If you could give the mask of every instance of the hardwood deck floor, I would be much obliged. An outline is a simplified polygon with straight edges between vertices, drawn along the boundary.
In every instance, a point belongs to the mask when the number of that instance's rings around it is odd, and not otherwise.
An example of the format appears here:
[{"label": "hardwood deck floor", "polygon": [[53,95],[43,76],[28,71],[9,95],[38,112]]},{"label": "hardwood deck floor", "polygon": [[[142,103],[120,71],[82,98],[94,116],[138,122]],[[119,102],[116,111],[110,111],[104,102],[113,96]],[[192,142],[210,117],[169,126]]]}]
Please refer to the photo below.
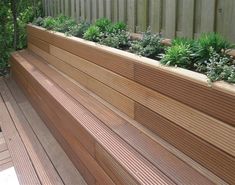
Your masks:
[{"label": "hardwood deck floor", "polygon": [[48,185],[53,184],[57,185],[62,184],[75,185],[86,184],[84,180],[53,136],[32,107],[27,99],[15,83],[15,82],[9,79],[7,80],[0,79],[0,126],[2,131],[0,133],[0,178],[1,176],[1,171],[10,170],[16,173],[19,184],[26,185],[33,185],[42,184]]}]

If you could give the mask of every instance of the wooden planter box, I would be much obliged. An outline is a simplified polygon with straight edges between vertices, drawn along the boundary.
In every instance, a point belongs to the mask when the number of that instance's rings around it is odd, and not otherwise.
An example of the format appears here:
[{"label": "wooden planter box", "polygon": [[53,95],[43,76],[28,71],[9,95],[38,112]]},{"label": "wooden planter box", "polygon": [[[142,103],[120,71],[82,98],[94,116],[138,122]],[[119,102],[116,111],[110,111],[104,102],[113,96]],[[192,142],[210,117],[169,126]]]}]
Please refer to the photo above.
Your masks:
[{"label": "wooden planter box", "polygon": [[179,68],[173,68],[160,65],[158,61],[153,60],[135,55],[127,52],[104,46],[78,38],[65,36],[61,33],[49,31],[36,26],[28,25],[28,49],[32,51],[46,60],[50,64],[82,85],[93,92],[106,101],[165,140],[172,145],[223,179],[228,182],[235,182],[235,173],[234,171],[235,163],[235,86],[224,82],[217,82],[210,85],[206,76],[202,74]]}]

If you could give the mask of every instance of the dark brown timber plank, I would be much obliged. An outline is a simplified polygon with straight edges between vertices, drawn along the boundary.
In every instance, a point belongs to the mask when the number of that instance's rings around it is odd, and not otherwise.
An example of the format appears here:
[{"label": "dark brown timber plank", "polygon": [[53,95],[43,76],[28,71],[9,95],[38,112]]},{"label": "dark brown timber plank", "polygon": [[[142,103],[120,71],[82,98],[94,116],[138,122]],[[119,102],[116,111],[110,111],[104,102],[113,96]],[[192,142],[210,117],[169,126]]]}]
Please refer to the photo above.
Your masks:
[{"label": "dark brown timber plank", "polygon": [[145,156],[154,164],[166,174],[172,178],[176,182],[182,184],[190,184],[195,177],[199,183],[200,180],[204,184],[209,184],[209,182],[206,178],[202,176],[191,167],[187,165],[168,152],[161,146],[153,141],[138,130],[125,120],[113,112],[108,108],[101,103],[97,102],[95,98],[90,96],[89,93],[83,90],[69,80],[64,77],[54,70],[50,68],[42,58],[38,57],[32,53],[27,51],[21,54],[21,55],[46,75],[50,77],[53,81],[73,97],[94,114],[110,128],[120,136],[127,142],[143,155]]},{"label": "dark brown timber plank", "polygon": [[[80,124],[102,145],[108,153],[112,154],[113,158],[117,160],[121,165],[123,167],[133,176],[134,176],[136,180],[141,183],[158,184],[175,184],[167,178],[167,177],[154,167],[140,155],[114,134],[98,120],[83,108],[78,106],[79,104],[74,102],[61,91],[51,82],[49,80],[45,81],[43,75],[36,70],[25,61],[18,64],[20,65],[32,75],[33,79],[43,87],[57,102],[59,106],[63,105],[64,109],[67,111],[69,111],[72,116],[77,119]],[[15,55],[16,58],[21,58],[19,55]],[[137,169],[138,173],[135,173]]]},{"label": "dark brown timber plank", "polygon": [[72,163],[58,143],[52,135],[44,123],[35,111],[25,96],[14,81],[12,79],[6,81],[7,85],[25,116],[36,135],[46,152],[59,174],[65,184],[80,184],[78,185],[86,184],[82,177]]},{"label": "dark brown timber plank", "polygon": [[[3,131],[5,135],[5,139],[8,146],[9,151],[11,155],[12,161],[13,161],[17,176],[21,184],[32,184],[39,185],[41,184],[38,178],[34,168],[28,155],[24,145],[11,118],[2,98],[1,96],[0,98],[0,108],[1,106],[0,113],[0,122],[1,128]],[[2,79],[0,81],[0,92],[3,93],[4,83]]]},{"label": "dark brown timber plank", "polygon": [[24,144],[29,156],[30,157],[35,169],[42,184],[56,184],[61,185],[59,184],[64,184],[55,169],[40,143],[37,138],[23,114],[5,83],[4,82],[1,84],[2,92],[2,96],[5,102],[9,112],[10,113],[13,120],[20,136]]}]

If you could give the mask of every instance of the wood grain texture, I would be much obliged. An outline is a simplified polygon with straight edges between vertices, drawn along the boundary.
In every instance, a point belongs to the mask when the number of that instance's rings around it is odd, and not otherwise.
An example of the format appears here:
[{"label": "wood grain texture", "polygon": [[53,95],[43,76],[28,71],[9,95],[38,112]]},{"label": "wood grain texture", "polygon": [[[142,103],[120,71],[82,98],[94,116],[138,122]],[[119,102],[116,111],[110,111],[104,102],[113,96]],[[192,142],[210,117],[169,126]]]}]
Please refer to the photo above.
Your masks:
[{"label": "wood grain texture", "polygon": [[40,180],[42,184],[56,184],[60,185],[64,184],[59,176],[56,171],[54,167],[51,163],[50,160],[44,150],[30,126],[24,115],[17,104],[10,91],[4,82],[1,85],[1,94],[2,96],[4,101],[6,102],[6,106],[11,116],[11,117],[15,124],[17,130],[24,144],[28,154],[32,162]]},{"label": "wood grain texture", "polygon": [[[62,114],[62,116],[58,116],[58,112],[54,110],[55,104],[43,93],[46,93],[46,90],[41,89],[35,85],[36,89],[31,86],[26,87],[29,94],[30,99],[33,103],[46,123],[47,125],[60,143],[70,158],[74,163],[81,173],[88,184],[105,184],[109,185],[113,184],[109,178],[104,172],[97,164],[92,156],[83,144],[90,138],[85,138],[82,140],[80,140],[76,137],[80,133],[77,133],[75,137],[69,130],[64,129],[63,124],[72,121]],[[26,78],[29,79],[31,78],[25,74]],[[15,74],[19,73],[14,71],[14,75]],[[19,77],[17,74],[15,79]],[[45,101],[41,101],[43,97]],[[81,145],[80,141],[84,141]],[[24,72],[20,70],[21,74]],[[18,71],[20,69],[17,67]]]},{"label": "wood grain texture", "polygon": [[[106,127],[98,120],[94,117],[82,107],[78,106],[79,104],[74,102],[55,86],[51,81],[47,80],[43,80],[43,75],[36,70],[28,63],[25,61],[18,64],[22,66],[22,69],[29,71],[35,81],[40,84],[40,86],[48,90],[43,90],[51,95],[47,97],[53,97],[55,102],[60,103],[57,105],[63,106],[63,110],[70,112],[71,116],[78,120],[78,124],[79,122],[97,141],[120,165],[123,169],[136,179],[139,183],[160,184],[175,184],[160,171],[134,150],[127,144],[114,134]],[[65,113],[62,117],[66,117],[66,112],[62,112]]]},{"label": "wood grain texture", "polygon": [[190,133],[186,130],[161,116],[160,115],[137,103],[135,106],[135,120],[136,120],[165,140],[196,161],[229,183],[234,182],[235,173],[233,169],[235,165],[235,158],[228,155],[217,148],[213,146],[201,139]]},{"label": "wood grain texture", "polygon": [[235,95],[233,95],[221,92],[210,87],[206,87],[181,78],[173,75],[165,73],[162,71],[144,65],[136,64],[135,67],[135,81],[154,90],[172,98],[207,114],[220,120],[233,126],[235,126],[235,109],[232,107],[235,107]]},{"label": "wood grain texture", "polygon": [[53,66],[73,79],[77,81],[85,87],[87,88],[111,104],[127,114],[129,116],[133,118],[134,116],[134,101],[118,92],[114,90],[108,86],[102,83],[83,72],[75,68],[71,65],[64,62],[55,57],[44,52],[38,48],[33,45],[29,43],[28,48],[38,55],[45,59],[47,62]]},{"label": "wood grain texture", "polygon": [[64,183],[65,184],[82,184],[80,185],[86,184],[82,177],[74,166],[58,143],[52,135],[48,129],[45,124],[41,119],[25,96],[14,81],[11,79],[6,81],[7,85],[15,99],[17,103],[27,119],[31,127],[44,149],[57,171]]},{"label": "wood grain texture", "polygon": [[[203,184],[211,184],[206,178],[202,176],[191,167],[186,165],[186,164],[167,151],[161,146],[153,141],[125,120],[112,111],[101,103],[97,102],[95,98],[91,97],[89,92],[83,90],[77,85],[65,79],[65,77],[54,70],[49,68],[43,61],[42,63],[42,58],[38,57],[30,52],[26,52],[22,55],[28,61],[35,66],[41,71],[48,76],[59,86],[78,101],[96,116],[111,129],[128,143],[156,166],[162,171],[173,179],[176,183],[183,184],[191,184],[193,178],[197,178],[197,181]],[[103,154],[99,154],[100,158]],[[102,164],[105,162],[103,160]],[[173,168],[175,170],[170,170]],[[115,176],[111,174],[111,176]]]},{"label": "wood grain texture", "polygon": [[[121,93],[156,112],[200,137],[205,140],[225,151],[229,153],[230,155],[235,156],[235,139],[233,136],[235,132],[235,128],[228,125],[222,122],[192,108],[175,100],[168,97],[153,90],[121,76],[116,74],[93,63],[85,60],[81,58],[55,47],[51,47],[51,54],[64,61],[69,62],[75,67],[80,70],[112,88]],[[210,131],[210,134],[207,132]]]},{"label": "wood grain texture", "polygon": [[28,43],[32,43],[33,44],[41,49],[46,52],[49,53],[49,44],[46,42],[42,40],[37,38],[38,37],[30,36],[30,35],[26,38],[28,38]]},{"label": "wood grain texture", "polygon": [[[133,78],[134,68],[133,70],[133,65],[131,61],[128,61],[124,62],[122,58],[115,57],[108,51],[104,52],[106,53],[101,52],[102,48],[103,47],[97,48],[95,43],[94,45],[90,42],[93,46],[88,50],[87,49],[86,42],[82,43],[79,43],[73,40],[69,37],[64,37],[61,33],[61,36],[55,35],[51,32],[46,32],[42,29],[38,29],[34,27],[30,26],[28,26],[28,33],[29,35],[33,35],[39,38],[44,41],[70,52],[83,58],[89,60],[93,61],[97,64],[108,69],[127,77],[131,79]],[[46,37],[44,36],[47,35]]]},{"label": "wood grain texture", "polygon": [[[5,105],[1,96],[0,101],[0,108],[1,106],[0,113],[0,122],[1,128],[3,131],[5,135],[5,137],[11,156],[17,175],[18,179],[21,184],[32,184],[39,185],[41,184],[34,169],[26,150],[24,145],[20,138],[20,137],[11,118]],[[2,84],[4,83],[2,79],[0,80],[1,88],[1,94],[2,92]]]}]

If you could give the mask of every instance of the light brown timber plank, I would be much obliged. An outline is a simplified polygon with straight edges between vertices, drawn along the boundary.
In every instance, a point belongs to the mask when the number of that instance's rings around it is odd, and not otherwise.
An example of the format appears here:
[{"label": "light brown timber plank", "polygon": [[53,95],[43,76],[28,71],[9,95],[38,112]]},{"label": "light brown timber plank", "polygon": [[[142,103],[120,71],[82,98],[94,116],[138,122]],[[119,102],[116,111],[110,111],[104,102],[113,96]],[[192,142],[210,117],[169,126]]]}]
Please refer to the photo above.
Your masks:
[{"label": "light brown timber plank", "polygon": [[51,163],[48,157],[36,136],[29,125],[28,121],[27,121],[12,95],[5,83],[1,84],[2,93],[1,93],[9,112],[10,113],[13,120],[20,136],[24,144],[30,158],[31,158],[32,162],[42,184],[64,184],[62,181],[60,177],[57,173],[54,167]]},{"label": "light brown timber plank", "polygon": [[[0,113],[0,124],[3,131],[5,135],[5,137],[14,166],[20,183],[23,184],[32,184],[39,185],[41,184],[38,178],[34,168],[28,155],[24,145],[18,133],[12,120],[4,103],[2,97],[0,99],[0,108],[1,106]],[[0,84],[1,92],[2,94],[2,88],[3,80],[0,80]]]},{"label": "light brown timber plank", "polygon": [[7,80],[7,84],[16,100],[22,111],[27,118],[28,121],[40,142],[44,148],[46,152],[59,174],[65,184],[86,184],[82,177],[72,163],[58,143],[52,135],[44,123],[35,111],[25,96],[19,89],[19,88],[13,80]]},{"label": "light brown timber plank", "polygon": [[[72,65],[78,69],[107,85],[130,98],[140,103],[163,116],[186,129],[209,142],[225,151],[231,155],[235,157],[235,137],[233,137],[235,133],[235,128],[228,125],[216,119],[209,116],[190,107],[170,98],[130,80],[114,73],[95,64],[74,55],[56,47],[50,46],[51,54],[60,59]],[[210,134],[206,133],[210,130]]]},{"label": "light brown timber plank", "polygon": [[129,116],[133,118],[134,116],[134,101],[118,92],[109,87],[95,79],[83,72],[78,70],[72,66],[68,64],[61,61],[57,58],[44,52],[30,43],[29,44],[29,49],[46,60],[47,62],[66,74],[72,78],[77,81],[90,90],[95,93],[99,96],[119,109],[124,112]]},{"label": "light brown timber plank", "polygon": [[[156,143],[151,141],[151,140],[137,129],[131,125],[125,120],[118,116],[109,109],[100,103],[96,103],[97,101],[96,99],[90,96],[89,92],[84,91],[68,80],[65,80],[64,77],[58,74],[47,66],[44,62],[41,61],[42,59],[31,53],[24,52],[23,56],[41,71],[48,76],[52,76],[50,78],[69,94],[73,97],[96,116],[110,128],[143,155],[147,158],[154,164],[162,171],[169,176],[176,182],[180,184],[190,184],[192,179],[197,175],[197,182],[201,181],[202,184],[209,184],[208,180],[200,175],[194,170],[190,167],[186,165],[181,161],[171,154],[166,152],[166,150]],[[161,156],[165,156],[165,160],[161,160],[164,158]],[[156,162],[161,159],[160,163]],[[174,161],[170,164],[169,161]],[[169,170],[173,168],[176,170]],[[180,169],[176,169],[180,166]],[[188,172],[186,176],[186,172]]]}]

